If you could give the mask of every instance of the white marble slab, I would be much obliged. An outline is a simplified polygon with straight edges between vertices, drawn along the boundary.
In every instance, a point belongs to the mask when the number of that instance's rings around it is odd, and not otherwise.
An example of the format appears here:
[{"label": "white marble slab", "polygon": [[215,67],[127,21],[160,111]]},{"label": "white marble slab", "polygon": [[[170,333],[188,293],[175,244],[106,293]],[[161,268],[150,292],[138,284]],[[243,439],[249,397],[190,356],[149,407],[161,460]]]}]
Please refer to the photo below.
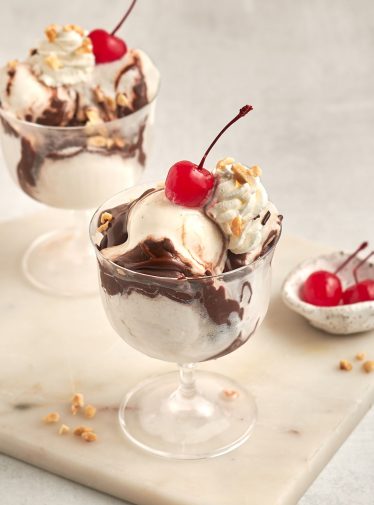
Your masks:
[{"label": "white marble slab", "polygon": [[[150,374],[171,370],[171,366],[141,355],[130,348],[116,336],[106,320],[98,298],[71,300],[46,296],[34,290],[22,277],[19,266],[22,252],[32,238],[55,223],[60,214],[49,212],[1,225],[0,235],[7,238],[1,249],[0,276],[5,287],[0,294],[1,326],[0,353],[0,451],[89,486],[142,505],[200,505],[213,504],[290,505],[295,504],[307,487],[374,401],[374,375],[363,374],[358,364],[351,373],[338,372],[336,365],[341,358],[353,358],[356,352],[363,351],[374,357],[374,341],[372,333],[348,337],[336,337],[324,334],[312,328],[301,318],[284,307],[279,296],[279,287],[286,272],[299,261],[309,256],[325,252],[324,248],[298,239],[283,237],[274,264],[274,296],[267,320],[249,343],[231,355],[201,367],[226,373],[249,387],[256,397],[259,410],[259,420],[252,438],[234,453],[209,461],[177,462],[160,459],[139,451],[123,438],[117,425],[116,408],[126,389]],[[68,424],[77,424],[68,412],[67,404],[72,393],[78,390],[84,392],[88,401],[98,406],[99,412],[93,424],[99,436],[99,442],[87,445],[74,437],[58,437],[55,426],[45,426],[40,419],[48,411],[59,410]]]}]

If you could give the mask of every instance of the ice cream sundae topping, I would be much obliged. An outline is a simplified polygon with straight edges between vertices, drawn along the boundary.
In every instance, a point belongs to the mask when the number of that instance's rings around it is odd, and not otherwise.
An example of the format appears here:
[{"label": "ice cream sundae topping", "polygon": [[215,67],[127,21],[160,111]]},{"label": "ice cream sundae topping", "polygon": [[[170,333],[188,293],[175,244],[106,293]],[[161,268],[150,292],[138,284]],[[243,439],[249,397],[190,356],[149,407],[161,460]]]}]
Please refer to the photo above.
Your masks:
[{"label": "ice cream sundae topping", "polygon": [[62,85],[72,85],[87,81],[90,79],[95,64],[92,43],[86,32],[81,27],[71,24],[66,26],[52,25],[48,26],[45,31],[46,39],[41,42],[37,49],[32,50],[28,60],[35,75],[48,86],[55,87]]}]

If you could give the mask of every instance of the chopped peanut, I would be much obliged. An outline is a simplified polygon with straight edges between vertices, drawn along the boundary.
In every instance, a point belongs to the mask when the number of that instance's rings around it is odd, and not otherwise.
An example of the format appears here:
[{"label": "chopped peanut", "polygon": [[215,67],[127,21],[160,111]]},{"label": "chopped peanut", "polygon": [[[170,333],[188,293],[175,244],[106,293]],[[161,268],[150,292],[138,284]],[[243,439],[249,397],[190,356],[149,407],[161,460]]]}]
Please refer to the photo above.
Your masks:
[{"label": "chopped peanut", "polygon": [[230,165],[234,163],[235,162],[234,158],[228,157],[225,158],[217,162],[216,167],[218,169],[223,169],[228,165]]},{"label": "chopped peanut", "polygon": [[119,106],[124,107],[129,107],[130,105],[129,101],[126,95],[122,93],[118,93],[116,97],[116,101]]},{"label": "chopped peanut", "polygon": [[63,27],[63,28],[65,32],[74,31],[76,32],[83,37],[84,35],[84,29],[79,26],[75,24],[68,24]]},{"label": "chopped peanut", "polygon": [[362,353],[357,353],[355,357],[357,359],[355,360],[362,361],[365,359],[365,353],[364,353],[360,352]]},{"label": "chopped peanut", "polygon": [[59,429],[58,434],[60,435],[64,435],[69,433],[70,432],[70,428],[66,424],[62,424]]},{"label": "chopped peanut", "polygon": [[56,38],[57,34],[57,30],[58,28],[56,24],[52,24],[48,26],[47,27],[45,30],[45,34],[49,42],[54,42],[54,41]]},{"label": "chopped peanut", "polygon": [[249,184],[253,184],[253,178],[251,174],[249,169],[239,163],[235,163],[233,166],[232,170],[237,181],[242,184],[248,183]]},{"label": "chopped peanut", "polygon": [[103,212],[100,217],[100,221],[102,225],[103,224],[107,222],[111,222],[113,218],[112,214],[111,214],[108,212]]},{"label": "chopped peanut", "polygon": [[374,362],[373,360],[369,360],[369,361],[364,362],[362,366],[365,372],[368,373],[374,372]]},{"label": "chopped peanut", "polygon": [[352,370],[352,365],[348,360],[344,359],[342,361],[341,359],[339,366],[341,370],[349,371]]},{"label": "chopped peanut", "polygon": [[87,442],[93,442],[97,440],[97,434],[91,431],[92,432],[84,432],[81,434],[81,438],[85,440]]},{"label": "chopped peanut", "polygon": [[94,430],[91,428],[83,425],[79,425],[81,426],[77,426],[73,431],[73,434],[76,436],[80,436],[84,433],[88,432],[92,432]]},{"label": "chopped peanut", "polygon": [[93,406],[91,405],[87,405],[85,408],[84,412],[84,416],[87,418],[91,418],[95,417],[97,409]]},{"label": "chopped peanut", "polygon": [[47,424],[56,423],[60,420],[60,414],[57,412],[52,412],[43,417],[43,421]]},{"label": "chopped peanut", "polygon": [[75,393],[71,400],[71,411],[73,415],[76,415],[80,408],[84,406],[84,399],[83,394],[79,393]]},{"label": "chopped peanut", "polygon": [[106,147],[107,145],[107,140],[105,137],[101,136],[93,136],[88,138],[87,142],[90,146],[95,147]]},{"label": "chopped peanut", "polygon": [[255,165],[256,166],[252,166],[249,170],[250,174],[254,177],[256,177],[261,176],[262,172],[261,168],[259,166]]},{"label": "chopped peanut", "polygon": [[54,70],[57,70],[62,67],[62,64],[58,57],[55,54],[51,53],[51,54],[47,56],[44,60],[44,61],[48,66]]},{"label": "chopped peanut", "polygon": [[230,227],[233,234],[238,237],[239,236],[241,235],[242,229],[242,221],[240,216],[236,216],[231,223]]}]

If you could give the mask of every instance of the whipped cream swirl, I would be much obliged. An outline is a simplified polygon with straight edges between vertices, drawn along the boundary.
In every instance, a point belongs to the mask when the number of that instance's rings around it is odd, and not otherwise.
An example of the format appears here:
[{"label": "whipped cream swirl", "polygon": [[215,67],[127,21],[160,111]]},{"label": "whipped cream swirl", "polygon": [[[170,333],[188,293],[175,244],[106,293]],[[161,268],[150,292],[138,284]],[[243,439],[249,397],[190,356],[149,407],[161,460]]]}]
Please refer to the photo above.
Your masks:
[{"label": "whipped cream swirl", "polygon": [[72,85],[87,81],[90,79],[95,63],[95,59],[92,50],[92,44],[85,31],[81,28],[75,25],[67,25],[63,26],[51,25],[45,30],[46,40],[42,41],[37,49],[32,52],[29,58],[29,62],[35,75],[44,83],[48,86],[55,87],[62,85]]},{"label": "whipped cream swirl", "polygon": [[269,203],[267,193],[259,178],[261,171],[258,167],[248,168],[236,162],[231,157],[218,162],[215,174],[217,182],[213,197],[206,207],[206,212],[220,227],[228,240],[228,249],[236,254],[247,253],[259,246],[263,240],[262,231],[263,227],[260,216]]}]

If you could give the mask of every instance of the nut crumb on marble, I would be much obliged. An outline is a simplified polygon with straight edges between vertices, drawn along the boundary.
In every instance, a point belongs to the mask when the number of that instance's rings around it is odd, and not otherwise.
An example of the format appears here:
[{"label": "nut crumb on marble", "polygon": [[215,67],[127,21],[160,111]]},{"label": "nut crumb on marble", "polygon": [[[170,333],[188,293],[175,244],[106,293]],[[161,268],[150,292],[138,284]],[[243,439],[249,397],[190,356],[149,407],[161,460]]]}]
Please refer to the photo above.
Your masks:
[{"label": "nut crumb on marble", "polygon": [[49,413],[45,416],[43,418],[44,423],[48,424],[57,423],[60,419],[60,414],[57,412],[53,412]]},{"label": "nut crumb on marble", "polygon": [[87,442],[93,442],[97,440],[97,436],[95,432],[91,431],[89,432],[84,432],[81,434],[81,438]]},{"label": "nut crumb on marble", "polygon": [[69,433],[70,431],[70,427],[65,424],[62,424],[59,429],[58,432],[59,435],[64,435]]},{"label": "nut crumb on marble", "polygon": [[84,416],[87,418],[91,418],[95,417],[97,410],[93,405],[87,405],[84,410]]},{"label": "nut crumb on marble", "polygon": [[357,359],[355,360],[362,361],[365,359],[365,353],[361,352],[359,353],[357,353],[355,357]]},{"label": "nut crumb on marble", "polygon": [[362,366],[364,371],[367,373],[369,373],[374,372],[374,360],[369,360],[365,362],[364,362]]},{"label": "nut crumb on marble", "polygon": [[222,391],[222,393],[223,397],[228,400],[233,400],[239,397],[239,392],[234,390],[232,390],[226,389]]},{"label": "nut crumb on marble", "polygon": [[80,436],[84,433],[88,432],[92,432],[93,430],[93,429],[87,426],[81,425],[79,426],[78,426],[73,430],[73,434],[76,436]]},{"label": "nut crumb on marble", "polygon": [[352,369],[352,365],[348,360],[344,359],[340,361],[339,366],[340,370],[349,371],[353,370]]},{"label": "nut crumb on marble", "polygon": [[83,394],[79,393],[75,393],[72,398],[71,401],[71,411],[73,415],[76,415],[79,410],[84,406],[84,398]]}]

